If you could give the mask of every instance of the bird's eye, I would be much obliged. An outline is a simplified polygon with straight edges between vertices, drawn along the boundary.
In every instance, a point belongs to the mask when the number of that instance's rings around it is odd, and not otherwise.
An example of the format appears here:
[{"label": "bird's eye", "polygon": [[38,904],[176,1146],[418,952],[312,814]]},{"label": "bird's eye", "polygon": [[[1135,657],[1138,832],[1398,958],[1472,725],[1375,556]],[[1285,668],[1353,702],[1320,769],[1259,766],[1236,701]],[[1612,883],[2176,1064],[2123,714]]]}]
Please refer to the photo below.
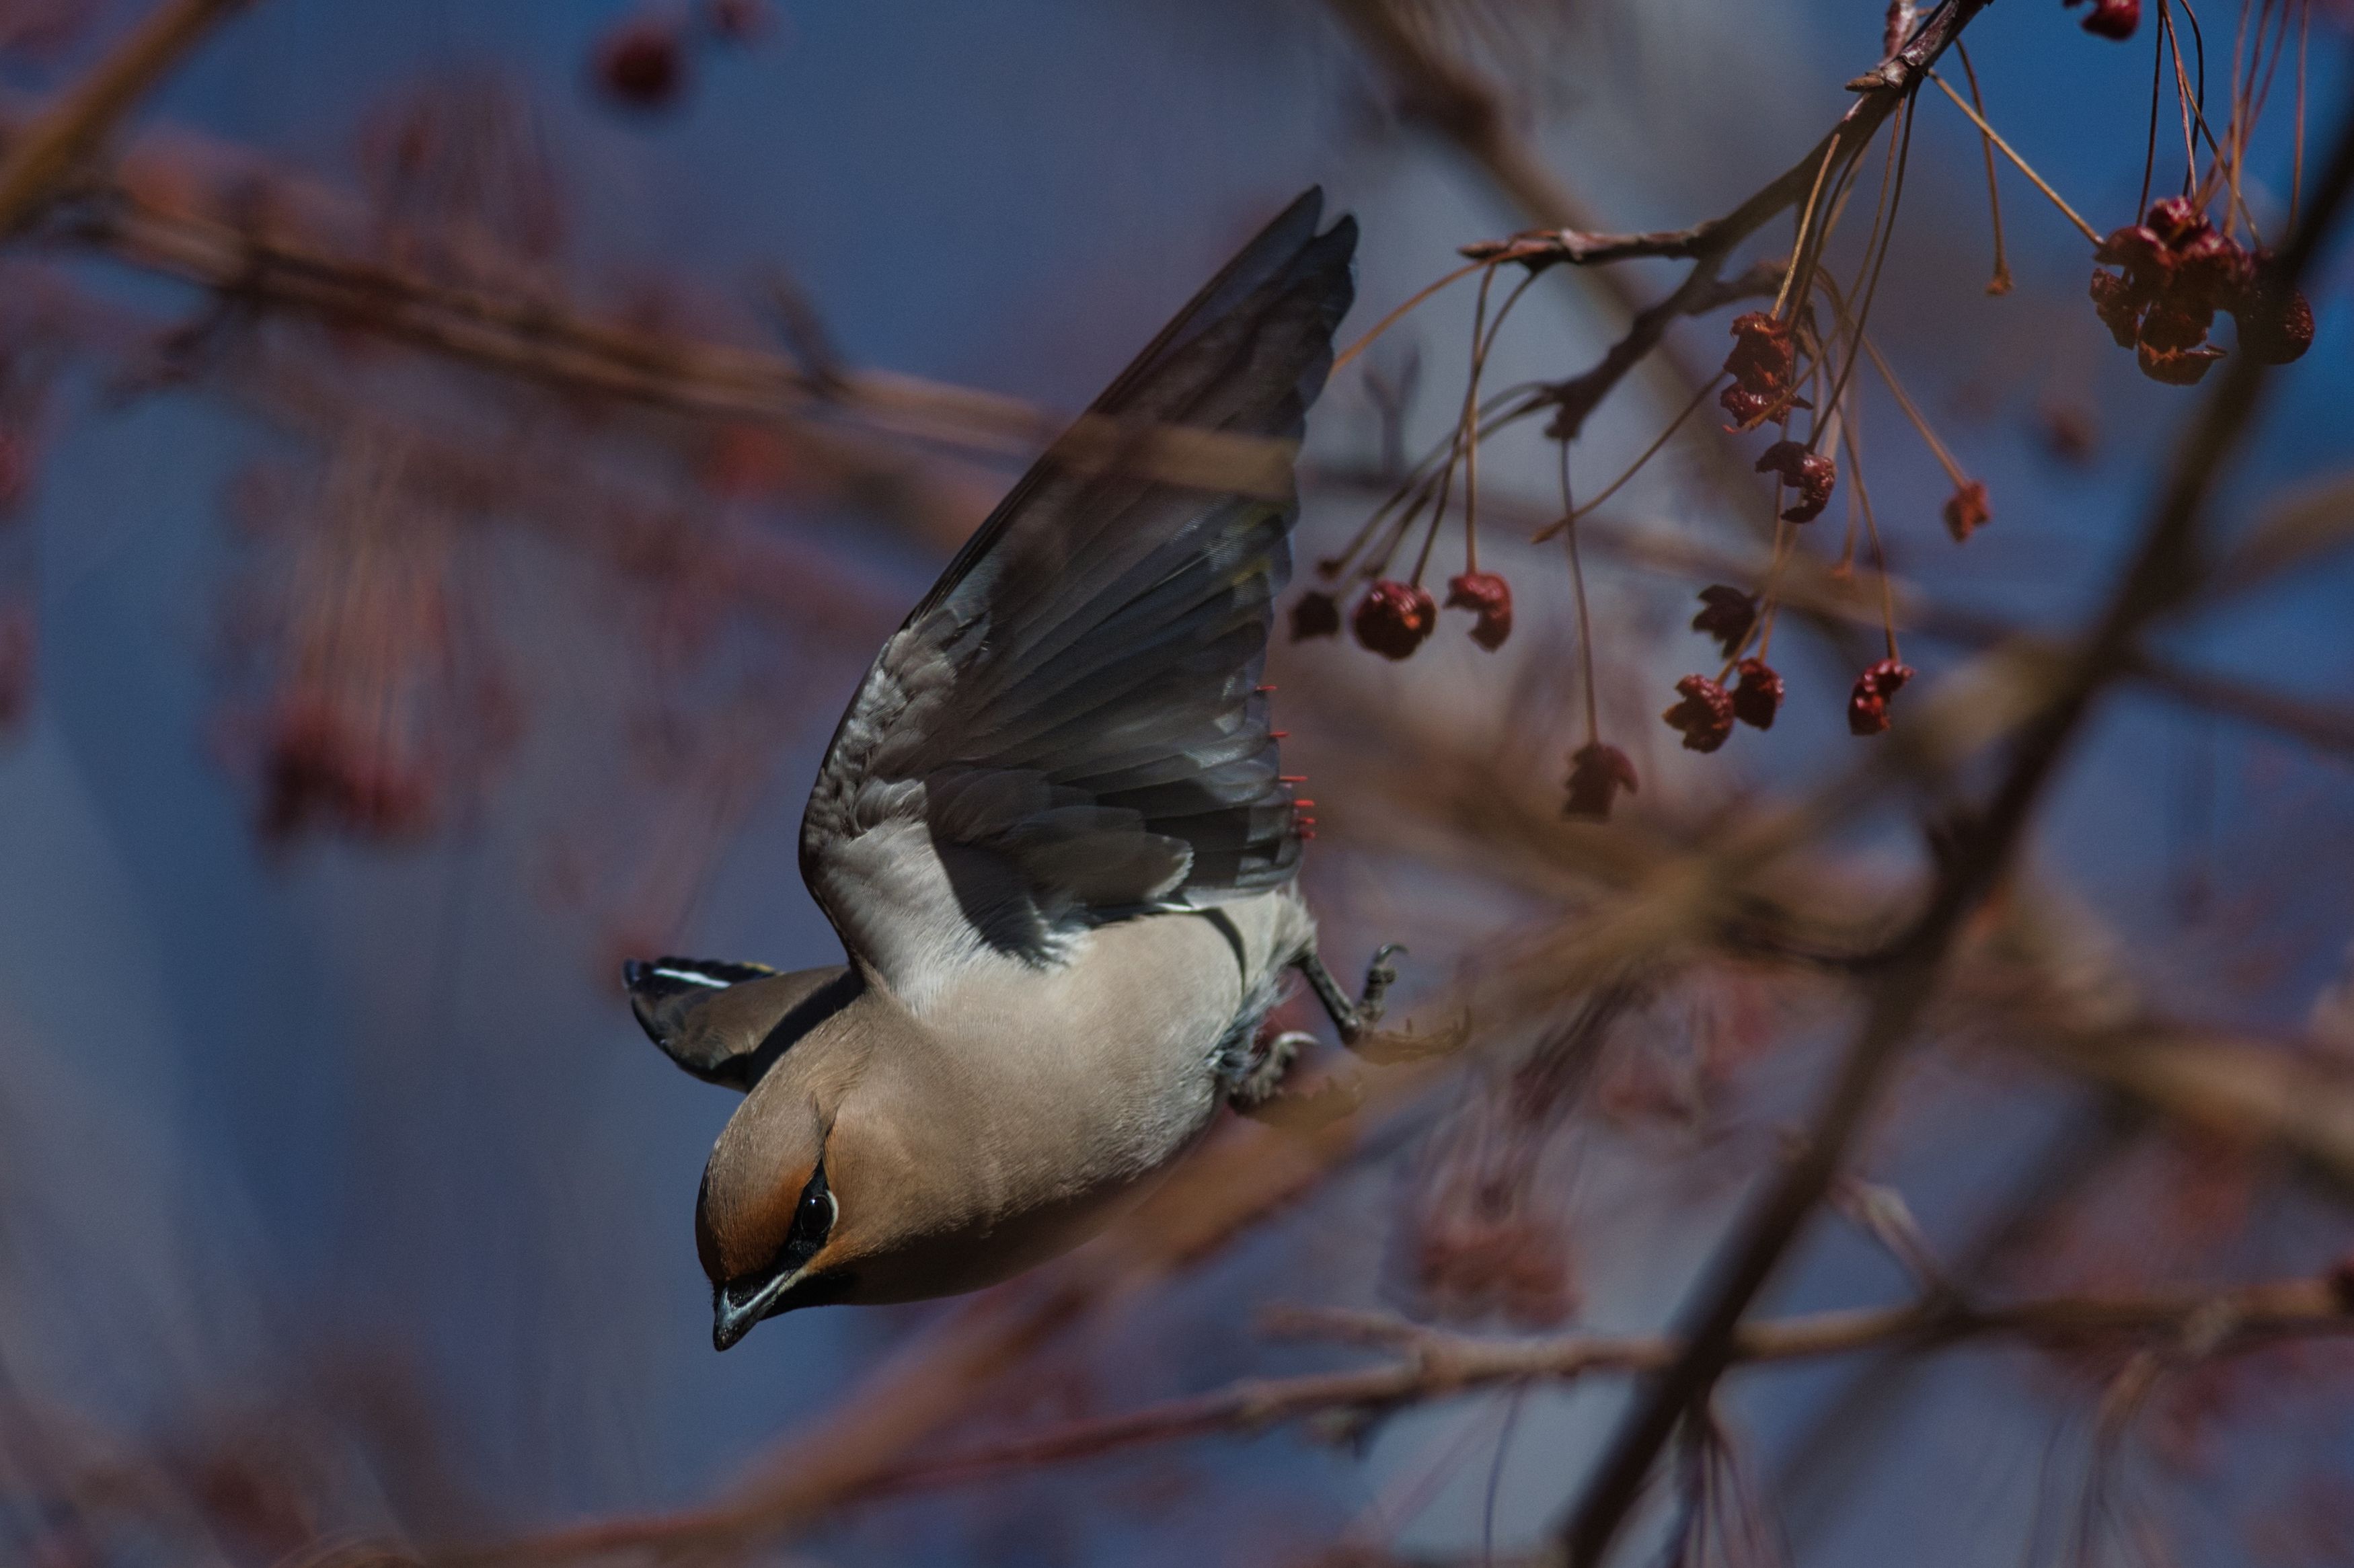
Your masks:
[{"label": "bird's eye", "polygon": [[832,1227],[836,1213],[836,1203],[828,1188],[822,1164],[813,1173],[798,1202],[793,1224],[793,1240],[806,1244],[821,1244]]}]

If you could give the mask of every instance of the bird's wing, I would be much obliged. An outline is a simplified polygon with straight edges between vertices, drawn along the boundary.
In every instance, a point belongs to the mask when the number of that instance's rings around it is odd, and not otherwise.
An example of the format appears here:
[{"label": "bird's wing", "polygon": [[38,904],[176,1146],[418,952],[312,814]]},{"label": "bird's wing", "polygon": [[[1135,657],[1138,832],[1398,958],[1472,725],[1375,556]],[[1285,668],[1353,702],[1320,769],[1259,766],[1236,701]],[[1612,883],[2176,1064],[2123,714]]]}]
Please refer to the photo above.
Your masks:
[{"label": "bird's wing", "polygon": [[621,968],[634,1014],[651,1039],[680,1066],[701,1080],[747,1092],[786,1045],[856,993],[855,975],[842,965],[786,974],[762,964],[667,958],[626,961]]},{"label": "bird's wing", "polygon": [[1094,405],[1081,430],[1133,430],[1140,444],[1168,427],[1283,443],[1278,482],[1245,490],[1182,482],[1087,455],[1066,435],[1013,490],[881,652],[839,726],[803,817],[802,874],[852,951],[912,1005],[963,964],[989,951],[1048,964],[1073,931],[1127,912],[1272,886],[1294,874],[1300,842],[1259,684],[1274,602],[1289,574],[1288,535],[1298,514],[1289,459],[1331,365],[1331,334],[1352,301],[1353,219],[1318,235],[1321,194],[1311,189],[1262,231],[1176,318]]}]

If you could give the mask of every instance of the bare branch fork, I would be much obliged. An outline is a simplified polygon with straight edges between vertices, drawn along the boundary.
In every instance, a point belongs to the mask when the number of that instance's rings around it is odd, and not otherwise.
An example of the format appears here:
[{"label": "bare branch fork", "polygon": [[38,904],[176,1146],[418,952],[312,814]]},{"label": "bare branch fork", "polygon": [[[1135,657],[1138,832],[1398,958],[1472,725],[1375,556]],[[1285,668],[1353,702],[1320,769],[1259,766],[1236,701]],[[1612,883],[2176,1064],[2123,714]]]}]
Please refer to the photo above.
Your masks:
[{"label": "bare branch fork", "polygon": [[1691,260],[1693,267],[1668,297],[1636,312],[1628,332],[1587,371],[1548,387],[1543,402],[1556,408],[1548,433],[1574,440],[1591,413],[1630,371],[1659,346],[1669,326],[1678,318],[1714,308],[1722,267],[1733,250],[1776,215],[1829,185],[1867,146],[1946,49],[1983,8],[1987,0],[1946,0],[1895,53],[1848,85],[1860,98],[1809,152],[1731,212],[1682,230],[1621,236],[1591,235],[1558,228],[1464,248],[1470,260],[1516,262],[1537,270],[1554,265],[1596,267],[1639,258]]}]

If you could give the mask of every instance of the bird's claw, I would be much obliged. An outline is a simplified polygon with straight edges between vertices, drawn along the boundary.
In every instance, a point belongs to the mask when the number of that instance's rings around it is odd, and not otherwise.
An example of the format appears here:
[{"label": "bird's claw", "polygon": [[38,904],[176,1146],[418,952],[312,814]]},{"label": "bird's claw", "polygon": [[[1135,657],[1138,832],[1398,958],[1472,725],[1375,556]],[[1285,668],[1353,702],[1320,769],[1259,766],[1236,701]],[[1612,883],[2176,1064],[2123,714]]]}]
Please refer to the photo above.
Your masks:
[{"label": "bird's claw", "polygon": [[1403,945],[1393,943],[1379,947],[1369,964],[1362,991],[1355,1002],[1349,1001],[1313,949],[1301,955],[1297,963],[1331,1019],[1344,1044],[1354,1046],[1372,1033],[1384,1013],[1386,991],[1398,977],[1391,958],[1406,951]]},{"label": "bird's claw", "polygon": [[1298,1059],[1303,1047],[1313,1043],[1313,1036],[1301,1032],[1290,1031],[1278,1033],[1267,1040],[1263,1052],[1245,1074],[1235,1080],[1226,1095],[1229,1105],[1245,1115],[1254,1115],[1271,1104],[1282,1091],[1283,1080]]}]

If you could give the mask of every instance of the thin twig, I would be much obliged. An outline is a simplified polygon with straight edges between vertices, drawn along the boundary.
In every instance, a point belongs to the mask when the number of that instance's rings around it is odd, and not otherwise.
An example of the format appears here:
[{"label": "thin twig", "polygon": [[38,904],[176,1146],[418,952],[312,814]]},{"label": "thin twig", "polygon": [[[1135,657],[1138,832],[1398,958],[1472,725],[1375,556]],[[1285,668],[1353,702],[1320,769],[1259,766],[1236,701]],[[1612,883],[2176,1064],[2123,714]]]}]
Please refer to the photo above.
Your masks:
[{"label": "thin twig", "polygon": [[1980,112],[1937,73],[1931,71],[1927,75],[1976,125],[1985,141],[2001,152],[2087,239],[2098,246],[2103,238],[1995,130]]}]

